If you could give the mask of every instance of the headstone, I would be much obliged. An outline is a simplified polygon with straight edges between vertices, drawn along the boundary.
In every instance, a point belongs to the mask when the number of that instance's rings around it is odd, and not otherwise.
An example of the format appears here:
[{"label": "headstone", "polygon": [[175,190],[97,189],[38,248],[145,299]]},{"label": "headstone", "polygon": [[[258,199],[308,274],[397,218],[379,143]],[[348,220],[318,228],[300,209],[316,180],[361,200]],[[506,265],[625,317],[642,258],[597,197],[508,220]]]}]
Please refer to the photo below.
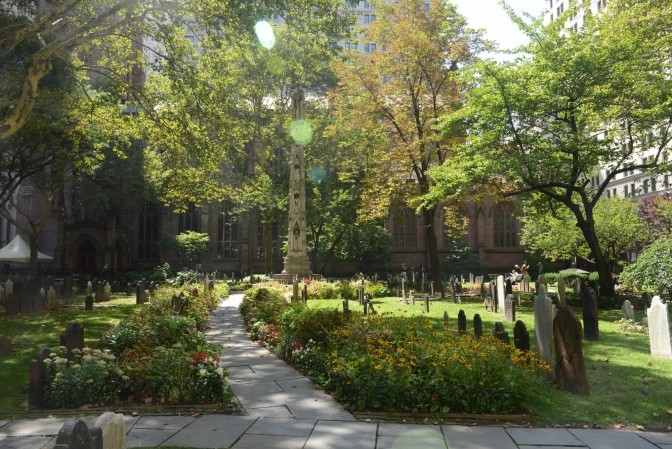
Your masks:
[{"label": "headstone", "polygon": [[204,276],[204,283],[203,281],[204,287],[204,292],[207,293],[209,289],[210,284],[209,283],[209,278],[207,272]]},{"label": "headstone", "polygon": [[12,295],[14,291],[14,284],[12,280],[10,279],[8,279],[5,284],[4,288],[5,292],[5,296],[8,297]]},{"label": "headstone", "polygon": [[21,313],[21,307],[19,295],[12,293],[7,296],[5,300],[5,306],[6,310],[9,315],[15,315]]},{"label": "headstone", "polygon": [[86,285],[86,295],[93,294],[93,285],[92,281],[88,281]]},{"label": "headstone", "polygon": [[126,294],[127,296],[131,296],[133,292],[133,286],[131,282],[128,282],[126,286]]},{"label": "headstone", "polygon": [[480,285],[480,295],[482,300],[485,300],[488,295],[485,283],[481,282]]},{"label": "headstone", "polygon": [[668,304],[663,304],[659,296],[652,297],[651,307],[647,310],[649,333],[651,355],[655,357],[668,358],[672,358],[672,352],[670,340],[670,332],[668,308]]},{"label": "headstone", "polygon": [[502,322],[496,322],[493,331],[493,336],[498,339],[508,344],[510,344],[510,339],[508,333],[505,329]]},{"label": "headstone", "polygon": [[48,310],[54,310],[58,305],[58,303],[56,299],[56,289],[52,286],[47,290],[46,295],[46,306]]},{"label": "headstone", "polygon": [[10,355],[12,352],[12,339],[9,337],[4,335],[0,335],[0,357]]},{"label": "headstone", "polygon": [[505,293],[505,285],[504,276],[500,275],[496,277],[496,297],[497,311],[500,311],[504,309]]},{"label": "headstone", "polygon": [[511,280],[508,278],[506,279],[505,288],[505,295],[508,295],[513,293],[513,288]]},{"label": "headstone", "polygon": [[559,304],[566,305],[566,287],[564,279],[560,278],[559,277],[557,284],[558,300]]},{"label": "headstone", "polygon": [[477,340],[478,339],[482,336],[482,320],[480,316],[480,314],[475,314],[474,317],[474,336]]},{"label": "headstone", "polygon": [[105,285],[101,282],[95,284],[95,302],[101,302],[105,300]]},{"label": "headstone", "polygon": [[504,303],[504,314],[507,321],[511,322],[515,322],[515,304],[514,299],[512,294],[507,294]]},{"label": "headstone", "polygon": [[491,306],[491,310],[493,311],[497,311],[497,303],[498,305],[497,298],[497,290],[496,281],[495,283],[494,281],[490,283],[490,290]]},{"label": "headstone", "polygon": [[517,320],[514,326],[514,348],[524,351],[530,351],[530,341],[529,332],[526,327],[523,321]]},{"label": "headstone", "polygon": [[546,278],[545,275],[541,274],[540,273],[537,280],[538,284],[546,286],[545,287],[547,292],[548,292],[548,283]]},{"label": "headstone", "polygon": [[46,292],[44,288],[41,288],[38,293],[34,298],[33,306],[33,310],[37,312],[44,311],[46,308]]},{"label": "headstone", "polygon": [[3,284],[0,284],[0,303],[4,302],[5,296],[5,288]]},{"label": "headstone", "polygon": [[589,388],[587,379],[586,370],[582,348],[582,326],[578,319],[567,306],[560,305],[553,323],[553,331],[555,346],[555,381],[557,386],[562,389],[581,395],[589,395]]},{"label": "headstone", "polygon": [[653,296],[651,292],[643,292],[641,298],[643,304],[646,310],[651,307],[652,301]]},{"label": "headstone", "polygon": [[307,290],[307,286],[308,285],[304,284],[302,290],[302,301],[305,305],[307,302],[308,294]]},{"label": "headstone", "polygon": [[444,310],[443,319],[444,327],[447,327],[449,324],[449,315],[447,309],[445,312]]},{"label": "headstone", "polygon": [[590,286],[581,291],[583,310],[583,325],[584,339],[590,341],[599,341],[599,327],[597,303],[597,298],[595,292]]},{"label": "headstone", "polygon": [[67,421],[59,431],[53,449],[103,449],[103,436],[101,428],[93,426],[90,429],[84,421],[79,419],[74,421]]},{"label": "headstone", "polygon": [[634,321],[634,308],[632,304],[629,300],[626,299],[623,303],[622,305],[622,309],[623,319],[627,320]]},{"label": "headstone", "polygon": [[94,426],[100,428],[102,432],[103,449],[127,449],[127,445],[124,418],[122,414],[110,412],[104,413],[96,419]]},{"label": "headstone", "polygon": [[70,276],[66,276],[63,280],[63,284],[62,295],[64,298],[68,298],[72,297],[73,293],[73,286],[74,282],[72,277]]},{"label": "headstone", "polygon": [[464,311],[465,310],[460,309],[458,313],[458,332],[461,334],[466,334],[467,328],[467,322],[466,315]]},{"label": "headstone", "polygon": [[47,348],[42,348],[37,354],[36,358],[32,360],[29,369],[29,394],[28,399],[30,408],[44,408],[44,390],[46,378],[46,367],[43,361],[50,356],[51,350]]},{"label": "headstone", "polygon": [[92,311],[93,309],[94,299],[92,295],[87,295],[85,298],[85,303],[84,301],[86,311]]},{"label": "headstone", "polygon": [[136,286],[136,304],[143,304],[146,302],[145,289],[144,282],[140,281]]},{"label": "headstone", "polygon": [[292,290],[292,297],[291,302],[296,304],[299,300],[299,285],[298,280],[295,276],[293,283]]},{"label": "headstone", "polygon": [[66,348],[68,361],[73,359],[72,352],[73,349],[80,349],[80,350],[84,348],[84,328],[77,323],[69,323],[66,327],[65,331],[60,335],[60,346],[64,346]]},{"label": "headstone", "polygon": [[111,299],[111,292],[112,290],[110,285],[109,282],[106,282],[104,286],[103,296],[103,300],[106,301],[110,301]]},{"label": "headstone", "polygon": [[546,292],[545,286],[540,284],[538,293],[533,302],[534,310],[535,342],[535,350],[539,353],[542,360],[551,365],[553,321],[553,314],[552,303]]},{"label": "headstone", "polygon": [[429,313],[430,307],[429,295],[425,294],[424,299],[424,308],[426,313]]}]

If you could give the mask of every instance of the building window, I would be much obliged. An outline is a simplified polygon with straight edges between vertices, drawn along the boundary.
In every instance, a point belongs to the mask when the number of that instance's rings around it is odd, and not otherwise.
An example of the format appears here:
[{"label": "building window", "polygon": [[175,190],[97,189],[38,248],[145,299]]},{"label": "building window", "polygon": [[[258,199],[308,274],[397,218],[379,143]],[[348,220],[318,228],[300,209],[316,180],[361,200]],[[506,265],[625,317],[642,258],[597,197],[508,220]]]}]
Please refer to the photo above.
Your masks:
[{"label": "building window", "polygon": [[222,205],[220,214],[218,220],[218,257],[222,259],[237,259],[239,254],[238,229],[238,224],[232,212],[232,202],[228,201]]},{"label": "building window", "polygon": [[370,2],[365,2],[367,1],[363,2],[363,7],[366,9],[370,9]]},{"label": "building window", "polygon": [[493,227],[494,231],[494,247],[499,248],[513,248],[517,247],[517,237],[516,220],[513,212],[513,208],[511,204],[500,204],[495,206]]},{"label": "building window", "polygon": [[627,198],[629,193],[629,190],[628,185],[624,185],[623,192],[624,190],[624,198]]},{"label": "building window", "polygon": [[367,13],[363,15],[364,24],[369,24],[373,23],[376,19],[376,15],[375,14],[371,14]]},{"label": "building window", "polygon": [[145,204],[138,218],[138,259],[153,259],[158,258],[158,245],[160,225],[160,217],[158,207],[153,203],[145,203]]},{"label": "building window", "polygon": [[642,185],[643,193],[648,193],[649,189],[649,180],[647,179],[645,179],[642,181]]},{"label": "building window", "polygon": [[651,180],[651,191],[654,192],[657,190],[657,179],[654,177],[652,177]]},{"label": "building window", "polygon": [[400,217],[395,217],[393,224],[393,244],[396,249],[416,249],[417,245],[417,218],[413,210],[406,208]]},{"label": "building window", "polygon": [[353,42],[345,42],[345,48],[348,50],[357,50],[357,43]]},{"label": "building window", "polygon": [[611,198],[611,192],[608,190],[606,190],[606,192],[607,198]]},{"label": "building window", "polygon": [[178,226],[177,233],[179,234],[183,233],[187,231],[193,231],[198,232],[200,227],[198,217],[195,206],[192,204],[190,204],[186,212],[178,214]]},{"label": "building window", "polygon": [[429,11],[430,9],[430,5],[429,3],[425,3],[424,5],[424,9],[425,11]]},{"label": "building window", "polygon": [[366,44],[365,45],[365,53],[369,54],[375,51],[377,46],[375,43],[368,43]]},{"label": "building window", "polygon": [[636,193],[635,183],[631,183],[630,185],[631,191],[631,196],[635,197]]}]

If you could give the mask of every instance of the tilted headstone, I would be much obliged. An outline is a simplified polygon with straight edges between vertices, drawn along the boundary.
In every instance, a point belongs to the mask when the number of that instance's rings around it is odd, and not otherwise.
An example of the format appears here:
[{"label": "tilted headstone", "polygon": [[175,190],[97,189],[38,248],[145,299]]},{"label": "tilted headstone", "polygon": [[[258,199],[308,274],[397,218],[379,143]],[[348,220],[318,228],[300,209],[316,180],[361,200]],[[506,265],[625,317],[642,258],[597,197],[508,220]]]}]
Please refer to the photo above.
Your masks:
[{"label": "tilted headstone", "polygon": [[499,340],[500,340],[508,344],[510,344],[510,339],[508,333],[505,329],[502,322],[496,322],[493,331],[493,336]]},{"label": "tilted headstone", "polygon": [[626,299],[623,303],[622,306],[622,315],[623,319],[627,320],[634,321],[634,308],[632,304],[629,300]]},{"label": "tilted headstone", "polygon": [[460,309],[458,313],[458,332],[461,334],[466,334],[467,330],[467,322],[466,315],[464,311],[465,310]]},{"label": "tilted headstone", "polygon": [[64,332],[60,336],[60,346],[64,346],[66,348],[68,361],[73,359],[72,350],[75,349],[84,349],[84,328],[78,323],[68,323]]},{"label": "tilted headstone", "polygon": [[497,296],[497,289],[496,282],[492,282],[491,281],[490,286],[491,310],[492,309],[493,311],[497,311],[497,303],[498,305]]},{"label": "tilted headstone", "polygon": [[553,323],[553,331],[555,346],[555,381],[557,386],[562,389],[581,395],[589,395],[589,389],[584,358],[582,348],[582,330],[580,321],[578,319],[567,306],[560,305]]},{"label": "tilted headstone", "polygon": [[566,305],[566,287],[564,279],[560,278],[557,283],[558,300],[559,304]]},{"label": "tilted headstone", "polygon": [[482,327],[482,320],[480,316],[480,314],[475,314],[474,317],[474,337],[477,339],[481,338],[482,334],[483,334]]},{"label": "tilted headstone", "polygon": [[670,339],[669,313],[667,304],[663,304],[659,295],[652,298],[651,306],[647,311],[651,354],[656,357],[667,358],[672,358],[672,351]]},{"label": "tilted headstone", "polygon": [[6,356],[11,354],[12,352],[12,339],[9,337],[4,335],[0,335],[0,356]]},{"label": "tilted headstone", "polygon": [[103,449],[127,449],[127,443],[126,438],[124,418],[122,414],[110,412],[106,412],[97,418],[93,426],[100,428],[102,432]]},{"label": "tilted headstone", "polygon": [[553,321],[553,314],[552,303],[546,292],[545,286],[541,284],[538,292],[533,302],[534,308],[535,344],[535,349],[540,355],[541,359],[550,365],[551,364]]},{"label": "tilted headstone", "polygon": [[94,299],[92,295],[87,295],[85,298],[85,303],[84,301],[85,307],[85,311],[92,311],[93,309]]},{"label": "tilted headstone", "polygon": [[583,325],[584,339],[590,341],[599,341],[599,327],[597,303],[597,298],[595,292],[590,286],[581,291],[583,310]]},{"label": "tilted headstone", "polygon": [[518,349],[524,351],[530,351],[530,341],[529,332],[526,327],[523,321],[517,320],[514,326],[514,346]]},{"label": "tilted headstone", "polygon": [[497,300],[496,302],[498,311],[503,311],[504,307],[505,295],[505,285],[504,276],[500,275],[496,278],[496,295]]},{"label": "tilted headstone", "polygon": [[46,308],[49,310],[54,310],[57,306],[58,304],[56,300],[56,291],[53,286],[47,290],[46,295]]},{"label": "tilted headstone", "polygon": [[514,298],[512,294],[508,294],[505,299],[504,308],[504,312],[506,320],[513,323],[516,319],[515,308],[515,303]]},{"label": "tilted headstone", "polygon": [[423,299],[424,301],[424,309],[426,313],[429,313],[430,309],[430,304],[429,297],[426,293]]},{"label": "tilted headstone", "polygon": [[72,421],[67,421],[59,431],[53,449],[103,449],[103,438],[102,429],[94,426],[90,428],[84,421],[79,419]]},{"label": "tilted headstone", "polygon": [[482,300],[485,300],[488,295],[485,283],[481,282],[480,285],[480,295]]},{"label": "tilted headstone", "polygon": [[51,350],[47,348],[44,348],[37,352],[36,358],[31,361],[29,368],[29,392],[28,400],[30,408],[44,408],[44,393],[46,377],[46,367],[43,361],[50,356]]}]

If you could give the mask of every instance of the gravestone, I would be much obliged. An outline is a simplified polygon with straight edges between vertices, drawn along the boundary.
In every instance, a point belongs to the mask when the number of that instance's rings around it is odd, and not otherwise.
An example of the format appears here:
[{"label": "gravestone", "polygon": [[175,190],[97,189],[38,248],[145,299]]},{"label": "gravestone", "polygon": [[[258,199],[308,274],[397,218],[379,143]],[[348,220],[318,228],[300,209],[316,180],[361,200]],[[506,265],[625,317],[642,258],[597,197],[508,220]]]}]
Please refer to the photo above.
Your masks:
[{"label": "gravestone", "polygon": [[68,361],[73,359],[72,352],[73,349],[84,349],[84,329],[79,323],[68,323],[64,332],[60,336],[60,346],[64,346],[66,348]]},{"label": "gravestone", "polygon": [[136,304],[144,304],[146,301],[146,292],[144,284],[144,282],[140,281],[136,286]]},{"label": "gravestone", "polygon": [[490,296],[491,300],[490,307],[491,305],[491,310],[496,312],[497,310],[497,292],[496,281],[492,281],[490,284]]},{"label": "gravestone", "polygon": [[92,295],[87,295],[85,298],[85,303],[84,301],[85,307],[85,311],[92,311],[93,309],[94,299]]},{"label": "gravestone", "polygon": [[14,284],[12,280],[10,279],[8,279],[5,283],[4,289],[5,293],[5,296],[8,297],[12,295],[14,291]]},{"label": "gravestone", "polygon": [[9,315],[15,315],[21,313],[21,307],[19,295],[12,293],[7,296],[5,300],[5,306],[6,310]]},{"label": "gravestone", "polygon": [[53,286],[47,290],[46,295],[46,306],[47,310],[55,310],[58,304],[56,300],[56,291]]},{"label": "gravestone", "polygon": [[44,408],[44,390],[46,378],[46,367],[43,361],[50,356],[51,350],[47,348],[44,348],[37,352],[36,358],[31,361],[29,368],[29,408]]},{"label": "gravestone", "polygon": [[72,421],[67,421],[59,431],[53,449],[103,449],[103,438],[102,429],[94,426],[90,428],[84,421],[79,419]]},{"label": "gravestone", "polygon": [[426,313],[429,313],[430,309],[430,304],[429,297],[426,293],[424,297],[424,308]]},{"label": "gravestone", "polygon": [[557,386],[562,389],[581,395],[589,395],[589,389],[584,358],[582,350],[582,326],[578,319],[567,306],[560,305],[553,323],[553,331],[555,346],[555,381]]},{"label": "gravestone", "polygon": [[474,337],[477,339],[481,338],[482,334],[483,334],[482,329],[482,320],[480,316],[480,314],[475,314],[474,317]]},{"label": "gravestone", "polygon": [[523,321],[517,320],[514,326],[514,348],[524,351],[530,351],[530,341],[529,332],[526,327]]},{"label": "gravestone", "polygon": [[204,276],[203,284],[204,286],[204,293],[207,293],[209,289],[210,286],[208,274],[206,273]]},{"label": "gravestone", "polygon": [[100,428],[102,432],[103,449],[127,449],[127,443],[126,438],[124,418],[122,414],[110,412],[106,412],[97,418],[93,426]]},{"label": "gravestone", "polygon": [[72,277],[70,276],[66,276],[63,281],[63,286],[62,295],[64,298],[68,298],[72,297],[73,293],[73,289],[74,281]]},{"label": "gravestone", "polygon": [[485,283],[481,282],[480,285],[480,296],[482,300],[485,300],[488,295]]},{"label": "gravestone", "polygon": [[670,340],[670,332],[668,308],[668,304],[663,304],[659,296],[654,296],[651,303],[651,307],[647,310],[651,356],[666,358],[672,358],[672,352]]},{"label": "gravestone", "polygon": [[133,284],[130,282],[128,282],[126,286],[126,294],[127,296],[131,296],[133,292]]},{"label": "gravestone", "polygon": [[101,281],[100,283],[96,283],[95,288],[95,302],[101,302],[105,300],[105,286]]},{"label": "gravestone", "polygon": [[540,284],[538,293],[533,302],[534,310],[535,342],[535,350],[539,353],[542,360],[551,365],[553,321],[553,313],[552,302],[548,296],[544,285]]},{"label": "gravestone", "polygon": [[626,299],[623,303],[622,306],[622,315],[623,319],[627,320],[634,321],[634,308],[630,301]]},{"label": "gravestone", "polygon": [[9,337],[4,335],[0,335],[0,357],[10,355],[12,352],[12,339]]},{"label": "gravestone", "polygon": [[584,339],[588,341],[599,341],[599,324],[598,317],[597,300],[595,292],[590,286],[581,291],[583,310],[583,325]]},{"label": "gravestone", "polygon": [[33,311],[40,312],[45,310],[46,308],[46,291],[42,287],[34,297],[33,306]]},{"label": "gravestone", "polygon": [[444,311],[443,318],[444,327],[446,327],[450,324],[448,310]]},{"label": "gravestone", "polygon": [[510,339],[508,333],[505,329],[502,322],[496,322],[493,331],[493,336],[499,340],[500,340],[508,344],[510,344]]},{"label": "gravestone", "polygon": [[460,309],[458,313],[458,332],[461,334],[466,334],[467,328],[467,322],[466,315],[464,311],[465,310]]},{"label": "gravestone", "polygon": [[5,288],[3,284],[0,284],[0,304],[4,303],[5,295]]},{"label": "gravestone", "polygon": [[112,290],[110,285],[109,282],[106,282],[104,286],[103,293],[103,300],[106,301],[110,301],[111,299],[111,292]]},{"label": "gravestone", "polygon": [[643,292],[641,298],[643,304],[646,310],[651,307],[652,301],[653,296],[651,292]]},{"label": "gravestone", "polygon": [[508,295],[513,293],[513,288],[511,280],[507,278],[506,280],[505,287],[505,295]]},{"label": "gravestone", "polygon": [[504,312],[506,320],[510,322],[514,322],[516,320],[515,315],[515,304],[514,299],[512,294],[508,294],[505,299],[504,308]]},{"label": "gravestone", "polygon": [[92,281],[88,281],[86,285],[86,295],[93,294],[93,285]]},{"label": "gravestone", "polygon": [[291,302],[296,304],[299,300],[299,286],[298,279],[295,277],[293,281],[292,288],[292,293]]},{"label": "gravestone", "polygon": [[497,307],[496,311],[501,311],[504,309],[505,293],[505,283],[503,275],[499,275],[496,279],[496,299],[497,297],[496,303]]},{"label": "gravestone", "polygon": [[548,293],[548,283],[546,278],[545,275],[541,274],[539,274],[537,281],[538,284],[540,285],[544,285],[545,288]]},{"label": "gravestone", "polygon": [[304,284],[302,290],[302,301],[305,305],[307,303],[308,293],[306,284]]},{"label": "gravestone", "polygon": [[564,279],[560,278],[557,283],[558,300],[559,304],[566,305],[566,287]]}]

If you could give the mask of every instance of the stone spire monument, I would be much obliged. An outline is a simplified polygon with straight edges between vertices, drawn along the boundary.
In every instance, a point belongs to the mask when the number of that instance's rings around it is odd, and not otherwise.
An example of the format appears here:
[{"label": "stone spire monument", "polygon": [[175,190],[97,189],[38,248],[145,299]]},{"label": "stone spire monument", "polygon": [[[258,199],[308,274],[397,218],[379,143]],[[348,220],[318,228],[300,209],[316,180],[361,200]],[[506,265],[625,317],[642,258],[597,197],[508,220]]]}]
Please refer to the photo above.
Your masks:
[{"label": "stone spire monument", "polygon": [[[307,255],[306,220],[306,200],[304,147],[294,139],[291,147],[290,170],[289,199],[288,230],[287,254],[284,260],[284,266],[281,277],[310,277],[310,262]],[[305,120],[305,100],[303,90],[295,89],[292,94],[293,119],[296,122]]]}]

